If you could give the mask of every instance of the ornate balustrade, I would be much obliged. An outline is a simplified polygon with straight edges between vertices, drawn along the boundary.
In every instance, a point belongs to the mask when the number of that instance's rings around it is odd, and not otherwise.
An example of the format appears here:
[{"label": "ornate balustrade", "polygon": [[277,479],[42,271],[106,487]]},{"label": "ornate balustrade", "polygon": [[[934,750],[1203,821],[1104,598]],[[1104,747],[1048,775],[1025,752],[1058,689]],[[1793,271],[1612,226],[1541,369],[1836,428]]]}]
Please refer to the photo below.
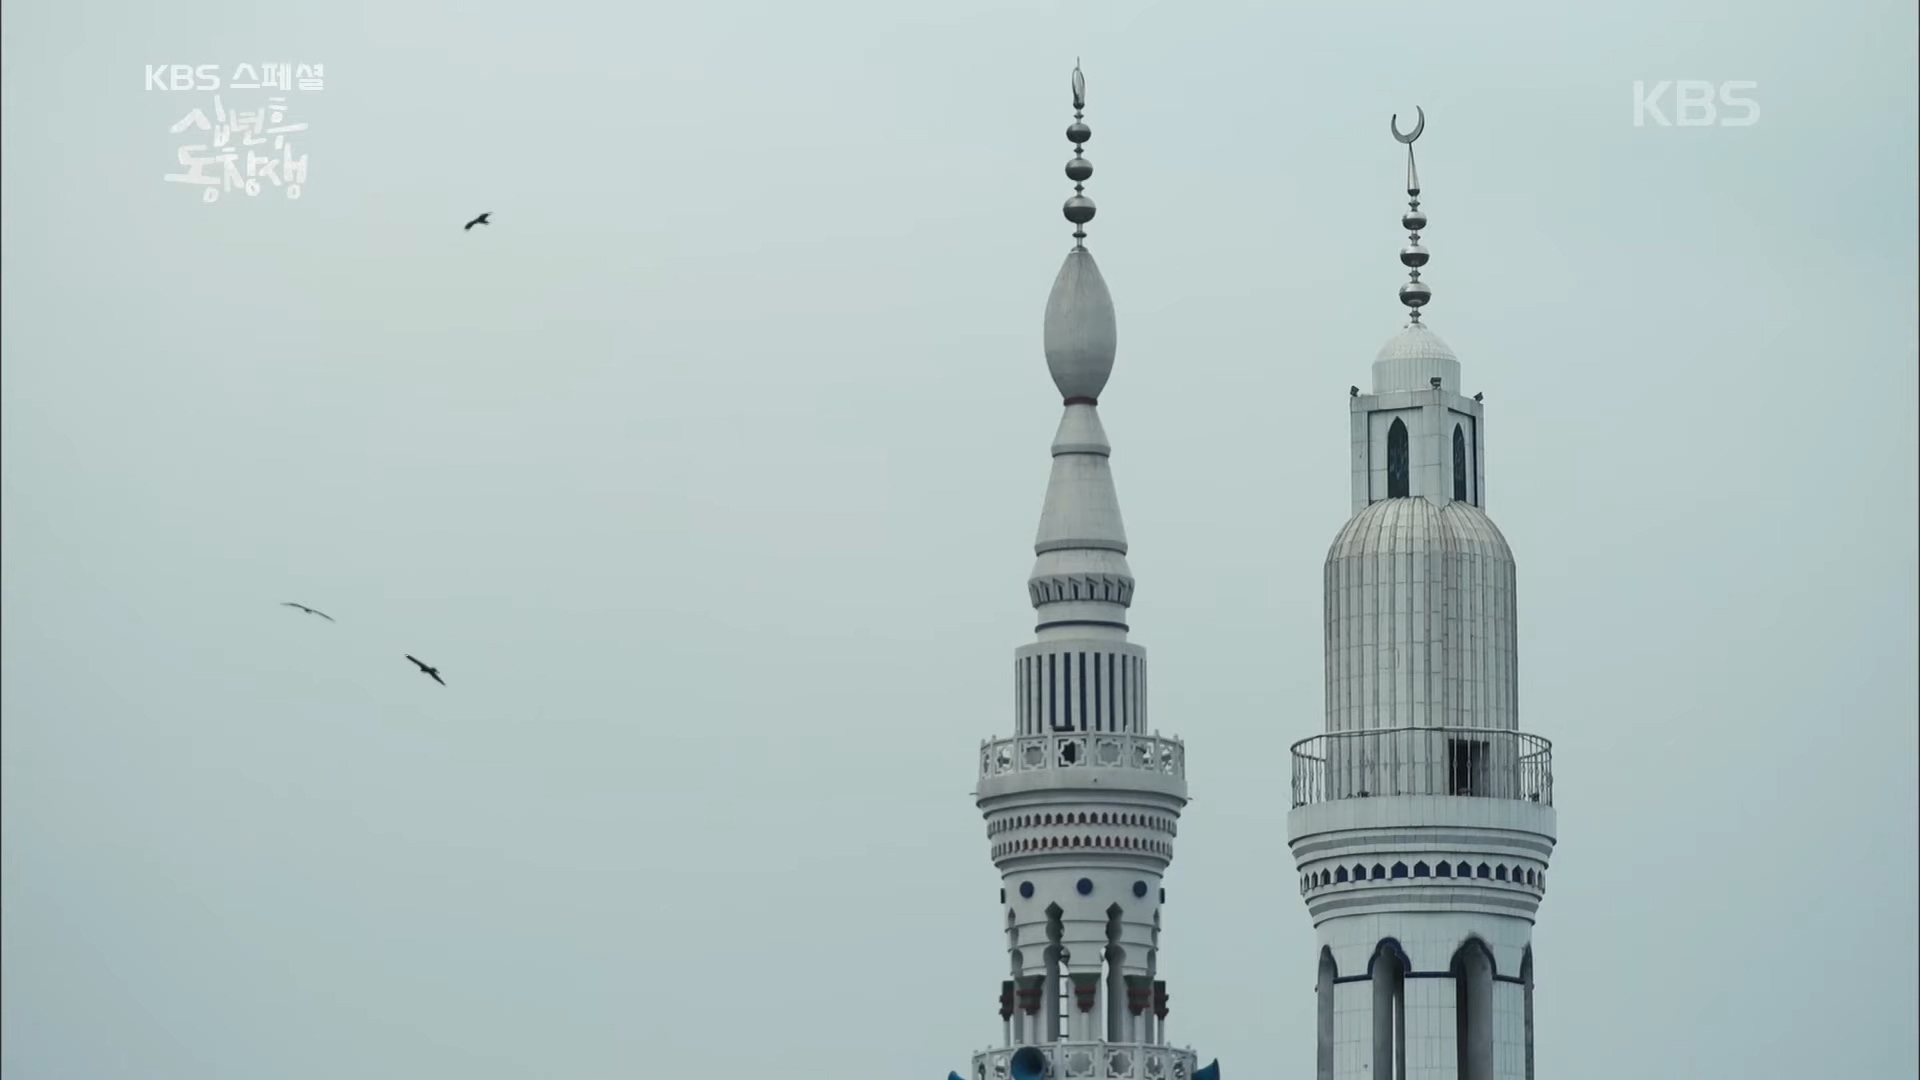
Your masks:
[{"label": "ornate balustrade", "polygon": [[1545,738],[1513,730],[1410,727],[1320,734],[1292,745],[1292,806],[1297,807],[1339,799],[1405,795],[1443,795],[1532,801],[1552,805],[1552,744]]},{"label": "ornate balustrade", "polygon": [[1184,750],[1181,740],[1154,735],[1074,732],[1019,736],[984,742],[981,750],[980,777],[987,778],[1037,770],[1088,769],[1135,769],[1184,779]]},{"label": "ornate balustrade", "polygon": [[[1053,1042],[1034,1045],[1048,1060],[1047,1076],[1052,1080],[1191,1080],[1196,1070],[1197,1056],[1193,1050],[1157,1045],[1096,1042]],[[1008,1048],[974,1054],[972,1080],[1010,1080],[1010,1061],[1016,1049]]]}]

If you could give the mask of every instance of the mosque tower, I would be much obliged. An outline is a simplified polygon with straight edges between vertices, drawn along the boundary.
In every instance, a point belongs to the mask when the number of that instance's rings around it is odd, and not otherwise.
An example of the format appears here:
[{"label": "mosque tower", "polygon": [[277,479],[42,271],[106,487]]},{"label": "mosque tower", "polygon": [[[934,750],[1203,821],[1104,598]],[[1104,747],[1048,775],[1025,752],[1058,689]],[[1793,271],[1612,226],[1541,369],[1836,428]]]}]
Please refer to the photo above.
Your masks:
[{"label": "mosque tower", "polygon": [[1111,374],[1116,350],[1115,314],[1108,288],[1084,241],[1096,208],[1083,189],[1093,170],[1081,150],[1092,134],[1083,121],[1086,82],[1077,65],[1072,76],[1075,117],[1066,134],[1076,150],[1065,171],[1076,191],[1063,208],[1076,240],[1052,287],[1044,315],[1044,350],[1053,380],[1064,400],[1027,591],[1037,614],[1036,641],[1017,649],[1014,664],[1014,734],[982,743],[976,796],[1003,885],[1000,895],[1010,969],[999,993],[1000,1045],[974,1055],[971,1080],[1219,1080],[1218,1063],[1197,1070],[1195,1052],[1170,1045],[1167,1038],[1169,990],[1157,975],[1165,876],[1186,795],[1183,744],[1149,728],[1146,650],[1128,641],[1127,613],[1135,585],[1097,401]]},{"label": "mosque tower", "polygon": [[1549,742],[1519,730],[1515,564],[1509,545],[1485,512],[1485,425],[1481,394],[1463,397],[1457,356],[1421,320],[1432,291],[1420,278],[1428,259],[1412,145],[1424,129],[1423,110],[1411,134],[1392,133],[1408,147],[1409,241],[1399,254],[1412,279],[1398,290],[1411,319],[1373,361],[1371,393],[1350,389],[1352,517],[1335,538],[1325,564],[1326,731],[1294,745],[1288,837],[1318,941],[1317,1080],[1533,1080],[1533,958],[1530,940],[1556,835]]}]

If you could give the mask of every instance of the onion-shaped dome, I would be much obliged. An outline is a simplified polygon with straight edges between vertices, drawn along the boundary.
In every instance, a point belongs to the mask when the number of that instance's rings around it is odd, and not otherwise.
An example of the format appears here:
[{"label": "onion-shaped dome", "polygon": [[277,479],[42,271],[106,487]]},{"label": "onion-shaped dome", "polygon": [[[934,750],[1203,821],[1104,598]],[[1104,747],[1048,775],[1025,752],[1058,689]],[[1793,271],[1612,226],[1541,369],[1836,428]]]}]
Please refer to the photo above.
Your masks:
[{"label": "onion-shaped dome", "polygon": [[1439,506],[1423,497],[1383,499],[1366,507],[1345,525],[1331,545],[1325,564],[1328,731],[1419,726],[1514,728],[1517,723],[1516,569],[1512,551],[1500,531],[1482,509],[1458,500]]}]

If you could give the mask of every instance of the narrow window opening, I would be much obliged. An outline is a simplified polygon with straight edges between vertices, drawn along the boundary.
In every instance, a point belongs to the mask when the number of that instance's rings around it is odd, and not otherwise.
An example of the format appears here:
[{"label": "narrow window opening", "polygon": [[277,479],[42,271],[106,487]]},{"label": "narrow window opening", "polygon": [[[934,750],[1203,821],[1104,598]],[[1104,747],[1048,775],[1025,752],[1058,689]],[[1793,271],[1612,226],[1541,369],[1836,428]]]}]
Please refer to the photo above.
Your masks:
[{"label": "narrow window opening", "polygon": [[1047,695],[1047,717],[1049,726],[1057,730],[1060,726],[1057,709],[1057,656],[1050,653],[1047,657],[1046,689]]},{"label": "narrow window opening", "polygon": [[1109,656],[1106,666],[1107,690],[1107,699],[1109,703],[1109,708],[1113,713],[1114,726],[1116,730],[1124,729],[1124,723],[1118,707],[1118,699],[1115,693],[1115,671],[1120,661],[1118,654]]},{"label": "narrow window opening", "polygon": [[1101,669],[1106,665],[1101,654],[1094,653],[1094,669],[1092,683],[1092,708],[1095,731],[1110,730],[1111,725],[1106,724],[1101,691]]},{"label": "narrow window opening", "polygon": [[1452,443],[1453,469],[1453,497],[1455,501],[1468,501],[1468,463],[1466,443],[1461,425],[1456,424],[1453,434]]},{"label": "narrow window opening", "polygon": [[1088,729],[1087,704],[1088,700],[1087,653],[1078,653],[1078,661],[1076,669],[1078,676],[1078,693],[1079,729],[1084,732]]},{"label": "narrow window opening", "polygon": [[1436,876],[1444,878],[1449,878],[1453,876],[1453,870],[1452,865],[1445,862],[1440,862],[1436,868]]},{"label": "narrow window opening", "polygon": [[1387,468],[1388,498],[1409,497],[1409,442],[1407,429],[1403,421],[1395,418],[1388,432]]},{"label": "narrow window opening", "polygon": [[1534,990],[1533,955],[1529,946],[1523,956],[1520,974],[1523,988],[1524,1080],[1535,1080],[1534,1019]]}]

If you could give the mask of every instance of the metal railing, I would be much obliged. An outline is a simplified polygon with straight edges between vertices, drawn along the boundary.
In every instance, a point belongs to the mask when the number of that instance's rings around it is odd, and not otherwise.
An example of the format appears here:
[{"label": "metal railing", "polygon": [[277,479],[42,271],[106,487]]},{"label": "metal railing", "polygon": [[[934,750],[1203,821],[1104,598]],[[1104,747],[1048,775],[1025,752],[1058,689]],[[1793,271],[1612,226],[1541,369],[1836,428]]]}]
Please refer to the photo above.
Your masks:
[{"label": "metal railing", "polygon": [[1340,799],[1406,795],[1441,795],[1533,801],[1548,805],[1553,804],[1552,747],[1548,739],[1518,731],[1474,728],[1406,727],[1320,734],[1297,742],[1292,747],[1292,807],[1297,807]]},{"label": "metal railing", "polygon": [[[1197,1056],[1194,1050],[1161,1045],[1065,1041],[1039,1043],[1034,1046],[1047,1058],[1049,1076],[1055,1080],[1189,1080],[1196,1070]],[[974,1054],[972,1080],[1010,1080],[1010,1064],[1014,1049],[1001,1049]]]},{"label": "metal railing", "polygon": [[1058,733],[1018,736],[982,742],[979,776],[985,778],[1035,770],[1058,769],[1132,769],[1159,773],[1179,778],[1184,778],[1184,751],[1180,740],[1163,736],[1114,733]]}]

